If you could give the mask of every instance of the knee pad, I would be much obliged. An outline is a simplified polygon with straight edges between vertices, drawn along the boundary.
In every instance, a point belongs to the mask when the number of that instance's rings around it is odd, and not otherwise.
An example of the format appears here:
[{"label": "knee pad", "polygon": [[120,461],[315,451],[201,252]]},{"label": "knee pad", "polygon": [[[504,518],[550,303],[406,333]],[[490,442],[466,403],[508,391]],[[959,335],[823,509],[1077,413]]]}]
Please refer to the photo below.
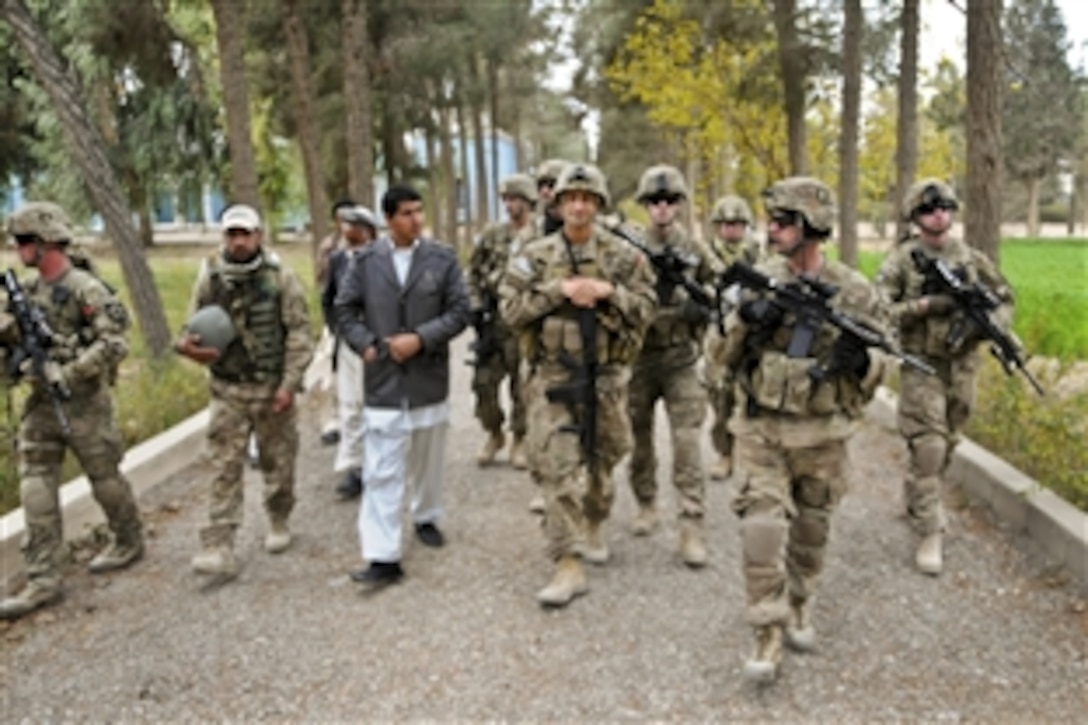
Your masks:
[{"label": "knee pad", "polygon": [[783,559],[788,533],[788,525],[785,520],[764,511],[745,518],[741,524],[744,555],[747,565],[759,567],[773,567]]},{"label": "knee pad", "polygon": [[937,476],[943,471],[947,459],[948,445],[944,437],[937,434],[927,434],[910,439],[910,446],[914,467],[919,478]]}]

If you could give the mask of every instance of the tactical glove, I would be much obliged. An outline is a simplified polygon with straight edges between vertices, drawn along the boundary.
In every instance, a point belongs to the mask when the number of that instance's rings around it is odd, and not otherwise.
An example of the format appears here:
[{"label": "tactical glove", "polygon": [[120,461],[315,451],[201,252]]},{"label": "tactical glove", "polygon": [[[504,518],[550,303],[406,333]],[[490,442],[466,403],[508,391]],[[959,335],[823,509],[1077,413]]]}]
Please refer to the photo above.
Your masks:
[{"label": "tactical glove", "polygon": [[694,300],[689,298],[683,304],[680,311],[680,316],[683,321],[692,325],[702,325],[709,321],[710,314],[708,310]]},{"label": "tactical glove", "polygon": [[774,327],[779,325],[783,318],[782,309],[772,301],[766,298],[758,298],[742,303],[738,312],[741,319],[750,326],[765,327]]},{"label": "tactical glove", "polygon": [[912,316],[917,317],[939,316],[947,314],[957,307],[956,302],[952,296],[945,294],[930,294],[912,301],[908,305],[908,309]]},{"label": "tactical glove", "polygon": [[829,371],[855,375],[859,378],[863,378],[868,371],[870,362],[866,345],[858,338],[852,335],[841,334],[832,347]]}]

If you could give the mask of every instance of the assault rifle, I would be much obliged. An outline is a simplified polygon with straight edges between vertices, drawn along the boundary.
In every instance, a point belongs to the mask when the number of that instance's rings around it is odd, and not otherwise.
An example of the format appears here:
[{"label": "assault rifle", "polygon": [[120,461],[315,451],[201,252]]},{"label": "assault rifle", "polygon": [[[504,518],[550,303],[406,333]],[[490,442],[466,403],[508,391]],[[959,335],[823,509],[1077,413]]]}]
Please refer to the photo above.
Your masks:
[{"label": "assault rifle", "polygon": [[925,278],[923,292],[927,294],[948,294],[955,300],[957,307],[965,314],[954,321],[946,342],[952,350],[961,349],[969,342],[968,337],[977,334],[983,339],[991,342],[991,351],[1009,376],[1017,370],[1021,372],[1040,396],[1045,396],[1045,391],[1037,380],[1026,367],[1021,347],[1013,336],[1003,331],[994,321],[991,315],[1001,304],[1001,300],[982,281],[968,284],[941,259],[928,257],[921,249],[915,248],[910,253],[916,268]]},{"label": "assault rifle", "polygon": [[[735,283],[752,290],[770,292],[777,307],[792,314],[796,320],[786,355],[791,358],[808,357],[817,332],[822,325],[827,324],[839,329],[841,333],[857,339],[867,347],[875,347],[928,375],[936,374],[934,368],[921,359],[897,348],[886,336],[832,307],[829,301],[839,290],[835,286],[815,279],[803,278],[793,282],[783,283],[760,272],[744,262],[736,262],[722,275],[721,286],[726,287]],[[814,365],[809,374],[815,381],[838,375],[841,371]]]},{"label": "assault rifle", "polygon": [[[589,308],[578,308],[578,323],[582,347],[582,359],[580,363],[565,351],[560,355],[560,361],[571,373],[570,379],[565,383],[548,388],[545,392],[549,402],[581,407],[581,423],[573,423],[560,426],[560,432],[577,434],[585,459],[590,485],[595,485],[597,469],[598,403],[596,382],[599,371],[599,362],[597,354],[597,325],[596,306]],[[572,271],[578,275],[577,263],[571,252]]]},{"label": "assault rifle", "polygon": [[655,290],[661,305],[669,305],[676,287],[682,287],[694,302],[711,314],[718,310],[717,301],[701,286],[687,274],[689,270],[697,268],[699,260],[681,255],[672,246],[664,245],[662,251],[656,252],[650,249],[645,242],[631,229],[617,225],[607,229],[623,239],[643,253],[654,267],[657,282]]},{"label": "assault rifle", "polygon": [[[21,339],[19,345],[13,348],[8,362],[9,374],[13,379],[18,377],[23,364],[29,359],[34,376],[43,381],[47,381],[46,366],[49,360],[47,350],[55,341],[55,336],[41,310],[29,302],[13,270],[9,269],[3,274],[3,283],[7,294],[9,309],[16,321]],[[71,392],[63,382],[54,382],[49,385],[49,393],[59,422],[64,433],[70,434],[70,422],[62,404],[71,398]]]},{"label": "assault rifle", "polygon": [[470,348],[475,354],[475,358],[465,361],[468,365],[479,368],[486,365],[499,350],[498,342],[496,334],[496,324],[498,316],[498,302],[490,291],[485,290],[482,294],[481,307],[472,313],[472,324],[477,338],[470,344]]}]

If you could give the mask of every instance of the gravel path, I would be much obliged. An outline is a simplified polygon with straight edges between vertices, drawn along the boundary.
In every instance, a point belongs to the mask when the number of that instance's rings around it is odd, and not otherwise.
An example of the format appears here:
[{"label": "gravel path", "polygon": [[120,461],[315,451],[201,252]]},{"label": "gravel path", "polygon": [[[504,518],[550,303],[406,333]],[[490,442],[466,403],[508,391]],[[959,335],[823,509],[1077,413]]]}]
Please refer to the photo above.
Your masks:
[{"label": "gravel path", "polygon": [[[278,558],[262,552],[264,524],[256,478],[251,481],[238,549],[246,565],[238,581],[209,590],[188,569],[204,507],[209,468],[204,463],[165,481],[140,501],[153,532],[148,558],[129,572],[99,578],[73,571],[64,604],[0,629],[0,719],[5,721],[356,720],[723,720],[727,719],[1084,721],[1088,706],[1088,612],[1061,577],[1037,565],[1028,542],[1007,537],[983,513],[960,505],[954,515],[944,577],[927,579],[911,571],[912,537],[898,512],[904,449],[896,436],[872,424],[854,439],[852,490],[840,509],[815,617],[822,648],[812,656],[787,655],[780,681],[762,691],[743,685],[738,672],[751,644],[743,619],[737,524],[728,508],[728,485],[713,482],[709,488],[711,567],[693,573],[676,557],[676,526],[667,526],[648,539],[634,539],[625,530],[635,511],[622,470],[610,538],[615,558],[607,567],[591,569],[591,593],[563,611],[542,611],[532,597],[550,576],[538,523],[525,509],[532,490],[526,476],[504,466],[481,472],[472,460],[481,439],[472,419],[462,340],[455,368],[457,390],[448,469],[448,547],[438,551],[408,543],[405,582],[375,595],[361,595],[345,574],[360,565],[355,529],[356,506],[334,500],[333,450],[320,446],[313,426],[315,400],[307,401],[294,547]],[[672,512],[673,493],[665,487],[661,503]]]}]

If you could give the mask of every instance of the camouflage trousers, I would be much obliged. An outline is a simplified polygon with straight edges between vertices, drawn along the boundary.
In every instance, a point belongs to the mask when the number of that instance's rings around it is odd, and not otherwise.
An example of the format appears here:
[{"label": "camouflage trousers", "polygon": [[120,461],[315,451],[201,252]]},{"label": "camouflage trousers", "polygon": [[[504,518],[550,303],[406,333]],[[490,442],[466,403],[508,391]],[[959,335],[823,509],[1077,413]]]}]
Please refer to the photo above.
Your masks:
[{"label": "camouflage trousers", "polygon": [[846,488],[845,472],[847,457],[845,440],[828,440],[805,447],[788,446],[789,436],[776,439],[753,432],[738,434],[734,450],[742,482],[732,506],[741,520],[743,563],[747,592],[746,620],[754,626],[786,623],[791,603],[802,603],[813,595],[816,582],[823,568],[825,550],[829,537],[831,516]]},{"label": "camouflage trousers", "polygon": [[734,437],[728,425],[736,404],[736,395],[734,381],[730,371],[719,359],[725,342],[713,325],[706,335],[703,374],[703,380],[708,396],[709,404],[714,416],[711,431],[711,442],[716,452],[723,456],[731,455],[733,447]]},{"label": "camouflage trousers", "polygon": [[707,412],[707,395],[696,369],[697,358],[690,353],[677,356],[674,351],[683,348],[671,348],[660,351],[644,351],[635,366],[629,388],[629,412],[634,440],[634,448],[629,464],[629,478],[633,492],[640,504],[653,504],[657,493],[657,461],[654,443],[654,417],[657,400],[663,400],[670,426],[672,449],[672,481],[680,497],[678,509],[682,517],[702,517],[704,512],[705,474],[702,456],[702,426]]},{"label": "camouflage trousers", "polygon": [[233,545],[234,533],[243,521],[244,469],[248,439],[251,432],[256,436],[259,452],[259,465],[264,483],[263,498],[265,508],[271,520],[286,520],[294,507],[295,466],[299,444],[297,404],[283,413],[272,413],[271,406],[275,390],[267,385],[227,383],[213,379],[209,424],[207,436],[209,457],[215,468],[209,505],[209,524],[201,530],[201,539],[205,546]]},{"label": "camouflage trousers", "polygon": [[632,443],[627,405],[628,370],[624,368],[612,369],[597,378],[597,440],[592,461],[587,459],[577,432],[567,429],[583,422],[584,411],[580,407],[549,403],[546,396],[547,388],[569,381],[570,374],[561,367],[553,370],[538,370],[525,382],[528,424],[526,443],[528,461],[533,477],[539,484],[545,500],[544,526],[548,553],[554,559],[574,553],[575,547],[583,532],[586,521],[601,522],[609,516],[614,496],[613,469],[630,450]]},{"label": "camouflage trousers", "polygon": [[25,514],[27,537],[22,547],[30,579],[58,579],[63,540],[62,514],[59,499],[60,475],[66,449],[71,448],[90,483],[93,496],[103,510],[111,530],[118,541],[124,543],[138,541],[142,535],[142,525],[131,487],[118,468],[124,452],[122,437],[116,423],[109,389],[104,384],[87,391],[74,390],[72,399],[64,404],[70,426],[70,436],[64,433],[49,396],[34,391],[27,401],[18,434],[18,456],[22,506]]},{"label": "camouflage trousers", "polygon": [[916,530],[925,535],[944,529],[944,515],[941,503],[941,491],[944,474],[960,436],[960,431],[969,419],[974,401],[974,388],[977,360],[972,358],[954,364],[947,361],[927,359],[938,371],[937,375],[929,376],[903,365],[901,372],[901,395],[898,408],[899,429],[907,442],[910,454],[910,465],[908,475],[904,482],[904,497],[909,518]]},{"label": "camouflage trousers", "polygon": [[503,379],[509,379],[509,388],[511,403],[511,431],[516,438],[523,438],[526,433],[526,407],[524,399],[522,380],[519,369],[520,359],[517,337],[507,334],[499,337],[499,350],[483,365],[476,368],[473,379],[473,388],[476,398],[475,414],[485,430],[491,433],[500,433],[506,419],[500,403],[500,390]]}]

